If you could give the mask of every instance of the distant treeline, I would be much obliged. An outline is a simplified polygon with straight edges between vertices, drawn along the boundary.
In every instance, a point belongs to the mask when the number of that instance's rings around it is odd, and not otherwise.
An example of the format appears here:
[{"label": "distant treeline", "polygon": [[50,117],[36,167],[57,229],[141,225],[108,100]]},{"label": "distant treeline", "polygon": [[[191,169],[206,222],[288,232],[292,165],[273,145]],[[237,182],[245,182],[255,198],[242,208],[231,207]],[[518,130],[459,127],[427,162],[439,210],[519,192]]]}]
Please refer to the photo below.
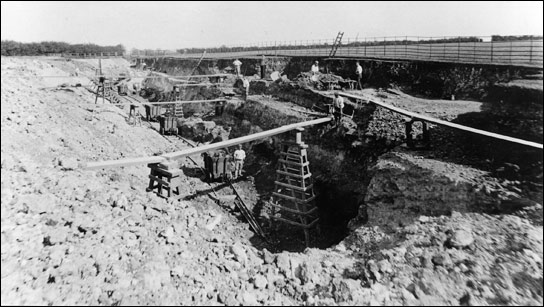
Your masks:
[{"label": "distant treeline", "polygon": [[171,53],[172,51],[161,50],[157,49],[138,49],[134,48],[132,49],[131,50],[131,54],[136,55],[138,54],[143,55],[164,55],[167,53]]},{"label": "distant treeline", "polygon": [[1,40],[1,56],[30,56],[54,54],[65,53],[112,53],[116,52],[120,54],[125,52],[125,47],[121,44],[114,46],[101,46],[94,44],[70,44],[63,42],[47,41],[36,43],[22,43],[10,40]]},{"label": "distant treeline", "polygon": [[543,39],[543,36],[526,35],[520,36],[509,36],[493,35],[492,37],[492,41],[509,41],[528,40],[539,40]]},{"label": "distant treeline", "polygon": [[[418,44],[441,43],[483,42],[482,37],[472,37],[457,37],[428,39],[415,39],[411,38],[407,39],[402,39],[400,36],[398,40],[387,41],[377,39],[369,41],[360,41],[350,42],[342,41],[342,47],[352,47],[384,45],[409,45]],[[296,49],[321,48],[330,48],[332,44],[332,41],[318,44],[308,44],[301,40],[301,43],[293,44],[286,44],[282,43],[275,46],[261,46],[239,47],[230,47],[224,46],[213,48],[189,48],[176,50],[176,52],[183,54],[201,53],[205,50],[210,53],[215,52],[249,51],[264,50],[268,50],[276,48],[287,49],[291,50]],[[492,41],[506,41],[519,40],[542,39],[542,36],[525,35],[521,36],[507,36],[493,35],[491,38]],[[149,54],[153,54],[153,51],[149,50]]]}]

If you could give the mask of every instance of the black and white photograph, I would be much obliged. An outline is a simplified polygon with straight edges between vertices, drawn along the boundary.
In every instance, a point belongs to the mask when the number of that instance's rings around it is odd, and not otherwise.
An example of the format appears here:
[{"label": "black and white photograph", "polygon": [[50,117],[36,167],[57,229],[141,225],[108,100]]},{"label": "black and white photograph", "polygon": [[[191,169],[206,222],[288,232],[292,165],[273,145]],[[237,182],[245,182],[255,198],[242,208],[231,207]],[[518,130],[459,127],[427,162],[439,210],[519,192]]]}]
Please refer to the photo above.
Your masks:
[{"label": "black and white photograph", "polygon": [[543,306],[543,1],[1,1],[1,306]]}]

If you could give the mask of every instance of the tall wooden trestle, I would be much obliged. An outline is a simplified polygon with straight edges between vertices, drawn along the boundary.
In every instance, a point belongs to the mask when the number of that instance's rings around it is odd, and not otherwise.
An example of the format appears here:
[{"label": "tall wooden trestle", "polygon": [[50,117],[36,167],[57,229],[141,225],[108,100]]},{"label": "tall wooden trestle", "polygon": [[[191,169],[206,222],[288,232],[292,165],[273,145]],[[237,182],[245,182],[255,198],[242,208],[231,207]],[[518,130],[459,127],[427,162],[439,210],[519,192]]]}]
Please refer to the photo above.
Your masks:
[{"label": "tall wooden trestle", "polygon": [[306,246],[309,246],[310,238],[310,228],[316,226],[319,219],[317,216],[317,208],[314,204],[315,195],[313,189],[313,184],[307,157],[307,146],[301,139],[301,135],[304,128],[297,128],[296,137],[296,142],[283,142],[276,172],[275,191],[273,194],[273,201],[269,203],[274,207],[280,209],[281,217],[277,216],[273,216],[274,219],[303,228],[305,236]]}]

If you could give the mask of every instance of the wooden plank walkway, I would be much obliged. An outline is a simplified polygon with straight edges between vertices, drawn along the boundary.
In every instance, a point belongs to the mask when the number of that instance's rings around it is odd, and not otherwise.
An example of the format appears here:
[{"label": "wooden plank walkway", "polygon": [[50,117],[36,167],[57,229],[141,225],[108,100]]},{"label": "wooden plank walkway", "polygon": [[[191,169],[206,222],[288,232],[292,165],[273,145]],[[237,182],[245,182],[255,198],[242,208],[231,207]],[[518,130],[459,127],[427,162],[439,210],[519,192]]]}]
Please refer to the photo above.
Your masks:
[{"label": "wooden plank walkway", "polygon": [[516,143],[533,147],[543,149],[543,144],[538,143],[502,135],[478,129],[465,126],[442,120],[417,113],[412,112],[407,110],[390,105],[383,102],[371,99],[367,97],[339,92],[338,93],[340,96],[371,102],[385,108],[398,113],[412,118],[419,119],[424,121],[449,127],[482,135]]}]

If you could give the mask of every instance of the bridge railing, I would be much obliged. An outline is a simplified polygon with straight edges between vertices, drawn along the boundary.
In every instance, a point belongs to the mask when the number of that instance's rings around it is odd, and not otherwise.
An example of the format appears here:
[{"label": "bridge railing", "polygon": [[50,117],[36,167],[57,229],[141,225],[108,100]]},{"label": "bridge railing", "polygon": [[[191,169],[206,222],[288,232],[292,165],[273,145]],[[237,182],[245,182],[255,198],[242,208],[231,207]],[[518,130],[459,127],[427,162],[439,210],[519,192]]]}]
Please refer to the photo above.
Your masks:
[{"label": "bridge railing", "polygon": [[68,58],[86,58],[107,57],[123,57],[125,54],[121,52],[102,52],[98,53],[66,53],[60,54],[60,56]]},{"label": "bridge railing", "polygon": [[[482,63],[543,66],[543,38],[530,36],[514,38],[495,36],[487,36],[457,37],[447,36],[437,37],[397,36],[393,37],[343,38],[335,57],[419,60],[470,63]],[[162,50],[133,53],[132,56],[149,57],[200,57],[205,49],[207,57],[230,57],[257,56],[262,54],[270,56],[300,56],[327,57],[334,43],[333,39],[314,40],[280,41],[255,43],[242,45],[224,46],[213,48],[199,48],[186,49],[183,53],[179,52],[175,53]]]}]

